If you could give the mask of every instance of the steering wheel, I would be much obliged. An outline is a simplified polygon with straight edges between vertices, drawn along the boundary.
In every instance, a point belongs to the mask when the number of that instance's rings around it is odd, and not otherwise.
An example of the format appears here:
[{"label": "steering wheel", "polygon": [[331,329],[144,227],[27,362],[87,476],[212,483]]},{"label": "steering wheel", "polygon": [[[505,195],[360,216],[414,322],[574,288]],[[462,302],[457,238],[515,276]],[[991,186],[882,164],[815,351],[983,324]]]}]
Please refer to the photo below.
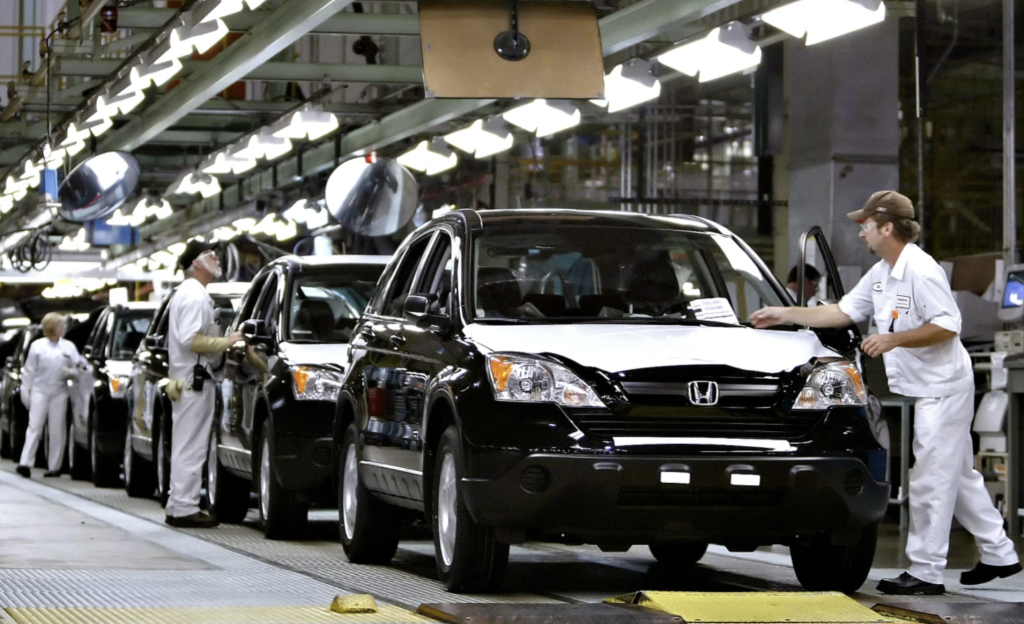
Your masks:
[{"label": "steering wheel", "polygon": [[567,307],[574,308],[578,306],[575,294],[569,281],[563,270],[559,269],[553,269],[544,275],[540,282],[540,294],[547,294],[547,284],[555,278],[561,281],[562,288],[567,301]]}]

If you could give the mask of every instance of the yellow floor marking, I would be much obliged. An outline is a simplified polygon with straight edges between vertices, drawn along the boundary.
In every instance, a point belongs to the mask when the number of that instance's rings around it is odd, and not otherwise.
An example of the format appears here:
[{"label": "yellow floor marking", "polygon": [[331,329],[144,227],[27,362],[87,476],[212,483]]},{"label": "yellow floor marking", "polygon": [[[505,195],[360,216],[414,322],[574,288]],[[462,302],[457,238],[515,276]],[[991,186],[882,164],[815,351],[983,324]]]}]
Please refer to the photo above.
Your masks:
[{"label": "yellow floor marking", "polygon": [[829,592],[814,593],[798,592],[672,592],[647,591],[607,599],[606,602],[635,604],[680,616],[689,624],[766,624],[770,623],[803,624],[881,624],[902,623],[903,621],[882,616],[841,593]]},{"label": "yellow floor marking", "polygon": [[274,607],[154,608],[7,608],[6,613],[18,624],[372,624],[394,623],[399,624],[409,624],[436,623],[432,620],[396,606],[379,606],[377,613],[357,614],[338,614],[325,607],[278,606]]}]

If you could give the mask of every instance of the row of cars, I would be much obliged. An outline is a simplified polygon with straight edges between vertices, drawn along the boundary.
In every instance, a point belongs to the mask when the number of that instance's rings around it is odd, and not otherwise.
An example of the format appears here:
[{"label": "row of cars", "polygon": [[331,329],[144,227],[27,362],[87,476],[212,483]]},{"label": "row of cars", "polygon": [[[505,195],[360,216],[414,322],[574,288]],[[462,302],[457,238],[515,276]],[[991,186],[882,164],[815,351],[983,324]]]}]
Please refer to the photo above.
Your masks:
[{"label": "row of cars", "polygon": [[[411,233],[392,258],[282,258],[265,267],[241,295],[230,295],[224,332],[241,331],[256,357],[239,346],[225,355],[207,464],[208,503],[223,522],[241,521],[253,496],[267,537],[300,536],[310,505],[338,505],[341,543],[352,562],[384,564],[393,559],[404,520],[423,519],[433,528],[439,578],[453,592],[492,589],[501,583],[511,545],[531,540],[596,544],[609,551],[644,543],[664,565],[693,565],[712,542],[739,551],[775,543],[789,545],[797,577],[808,589],[854,591],[866,579],[889,494],[886,436],[854,360],[857,330],[754,329],[743,321],[760,306],[793,304],[784,288],[741,239],[704,218],[525,209],[520,211],[454,211]],[[96,342],[87,352],[113,399],[123,399],[123,412],[97,400],[92,419],[74,423],[73,459],[86,457],[97,482],[112,483],[117,450],[129,495],[166,497],[173,406],[158,386],[166,371],[166,302],[145,327],[122,318],[136,332],[123,349],[114,349],[121,317],[111,310],[93,332]],[[834,297],[843,294],[830,251],[818,235]],[[124,357],[138,338],[129,366]]]}]

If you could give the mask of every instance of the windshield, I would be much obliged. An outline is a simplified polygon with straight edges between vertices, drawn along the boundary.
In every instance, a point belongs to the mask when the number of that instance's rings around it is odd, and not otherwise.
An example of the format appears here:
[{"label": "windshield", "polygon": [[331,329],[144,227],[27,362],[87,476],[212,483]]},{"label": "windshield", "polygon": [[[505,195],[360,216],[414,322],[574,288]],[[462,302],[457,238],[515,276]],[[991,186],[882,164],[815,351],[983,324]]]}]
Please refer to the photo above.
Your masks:
[{"label": "windshield", "polygon": [[713,321],[730,323],[745,322],[752,312],[764,306],[784,305],[778,292],[750,256],[733,238],[717,234],[671,230],[616,228],[599,226],[551,225],[485,231],[474,241],[475,287],[472,304],[476,320],[516,320],[520,322],[541,322],[545,319],[595,320],[600,319],[635,319]]},{"label": "windshield", "polygon": [[110,348],[110,358],[116,360],[130,360],[141,343],[151,323],[153,314],[151,310],[121,314],[117,316],[114,328],[113,339]]},{"label": "windshield", "polygon": [[328,274],[301,275],[293,280],[290,298],[291,305],[286,339],[291,340],[322,342],[349,342],[353,328],[372,296],[384,265],[342,265],[336,267]]}]

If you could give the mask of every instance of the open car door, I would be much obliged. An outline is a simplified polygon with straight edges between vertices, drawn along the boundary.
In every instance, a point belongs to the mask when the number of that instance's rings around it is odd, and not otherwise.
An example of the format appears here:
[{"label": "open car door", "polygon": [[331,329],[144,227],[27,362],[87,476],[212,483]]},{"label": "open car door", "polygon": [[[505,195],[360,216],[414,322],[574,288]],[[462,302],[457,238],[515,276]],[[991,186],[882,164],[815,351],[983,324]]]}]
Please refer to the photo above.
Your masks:
[{"label": "open car door", "polygon": [[[813,226],[802,234],[800,241],[800,258],[797,279],[800,306],[806,306],[806,296],[803,288],[804,280],[804,268],[807,262],[808,242],[813,240],[817,247],[818,254],[824,263],[827,279],[827,300],[831,303],[837,303],[846,294],[840,278],[838,269],[823,231],[819,226]],[[862,337],[856,324],[843,328],[813,328],[823,344],[837,351],[853,361],[858,361],[857,353]]]}]

